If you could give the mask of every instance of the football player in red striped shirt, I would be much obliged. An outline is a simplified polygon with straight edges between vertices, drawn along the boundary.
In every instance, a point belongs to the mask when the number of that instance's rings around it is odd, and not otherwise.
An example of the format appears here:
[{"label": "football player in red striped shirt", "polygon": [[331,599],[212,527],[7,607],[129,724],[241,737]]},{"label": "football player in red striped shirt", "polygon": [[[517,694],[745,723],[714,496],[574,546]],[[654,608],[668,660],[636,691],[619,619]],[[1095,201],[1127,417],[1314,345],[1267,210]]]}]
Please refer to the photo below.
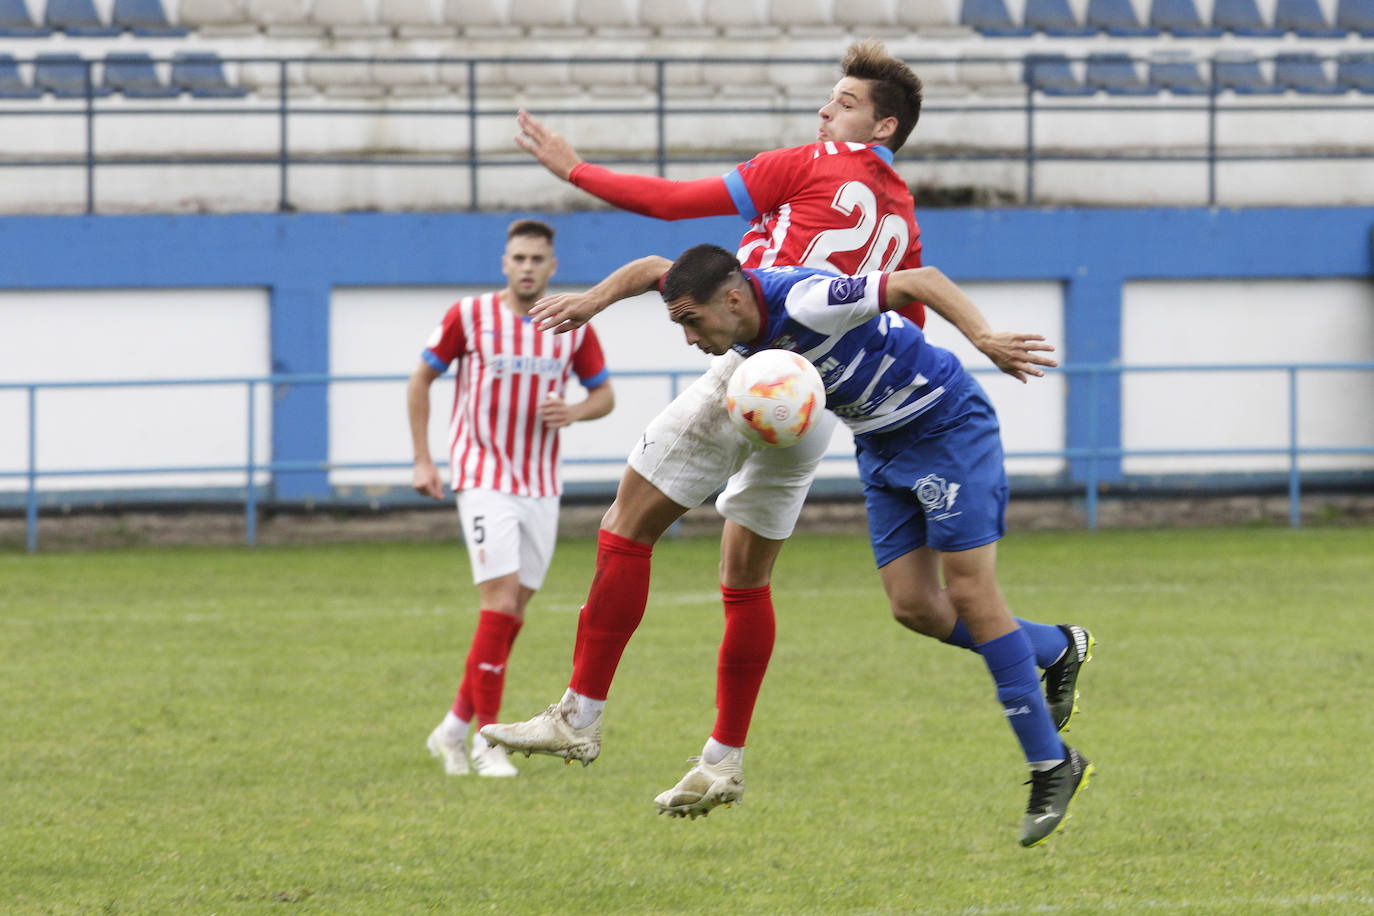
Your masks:
[{"label": "football player in red striped shirt", "polygon": [[[428,444],[431,384],[452,364],[457,363],[455,397],[449,427],[450,486],[455,493],[481,610],[454,705],[428,738],[428,747],[450,774],[516,775],[504,749],[474,735],[470,755],[465,744],[471,721],[495,723],[500,705],[507,659],[531,597],[543,583],[555,547],[560,495],[559,431],[571,423],[605,417],[615,404],[600,344],[590,325],[564,336],[541,330],[526,315],[545,292],[556,265],[553,244],[554,230],[543,222],[525,219],[511,224],[501,265],[509,284],[502,290],[464,298],[452,306],[429,338],[408,384],[407,400],[414,455],[413,487],[422,494],[442,500],[444,488]],[[584,400],[568,404],[563,397],[573,373],[589,393]]]}]

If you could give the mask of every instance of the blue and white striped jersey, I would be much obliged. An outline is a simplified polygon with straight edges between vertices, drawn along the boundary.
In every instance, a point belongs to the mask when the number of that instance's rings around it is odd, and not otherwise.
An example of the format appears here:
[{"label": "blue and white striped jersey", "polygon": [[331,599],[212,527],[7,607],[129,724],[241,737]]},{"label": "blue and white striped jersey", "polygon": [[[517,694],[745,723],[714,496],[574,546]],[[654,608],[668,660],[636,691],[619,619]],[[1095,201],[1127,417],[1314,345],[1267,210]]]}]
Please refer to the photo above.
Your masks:
[{"label": "blue and white striped jersey", "polygon": [[770,347],[795,351],[815,365],[824,380],[828,406],[856,435],[896,429],[929,410],[966,375],[953,353],[927,343],[919,326],[884,308],[887,276],[877,272],[851,278],[807,267],[770,267],[743,271],[751,281],[760,304],[761,333],[755,340],[734,346],[744,356]]}]

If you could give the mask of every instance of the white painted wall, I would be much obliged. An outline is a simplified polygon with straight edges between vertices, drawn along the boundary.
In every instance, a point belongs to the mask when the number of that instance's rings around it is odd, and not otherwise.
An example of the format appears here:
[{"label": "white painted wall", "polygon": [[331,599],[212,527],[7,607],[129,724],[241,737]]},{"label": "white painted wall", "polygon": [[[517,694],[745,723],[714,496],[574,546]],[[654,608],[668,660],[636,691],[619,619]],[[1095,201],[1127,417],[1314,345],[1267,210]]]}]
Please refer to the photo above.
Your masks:
[{"label": "white painted wall", "polygon": [[[0,292],[0,383],[264,376],[270,371],[268,297],[265,289],[78,290]],[[247,391],[243,385],[219,386],[46,390],[38,394],[37,466],[45,470],[247,464]],[[129,474],[41,478],[43,490],[120,488],[242,486],[243,472],[222,473]],[[0,390],[0,472],[27,468],[28,444],[27,394],[22,390]],[[270,460],[270,392],[261,390],[256,397],[256,451],[259,460]],[[0,478],[0,490],[23,490],[28,485],[23,478]]]},{"label": "white painted wall", "polygon": [[[253,289],[0,292],[0,382],[263,376],[270,368],[267,292]],[[1267,280],[1263,281],[1140,281],[1127,284],[1123,309],[1123,360],[1126,365],[1374,360],[1374,286],[1355,280]],[[46,469],[238,464],[246,459],[247,396],[241,386],[48,391],[39,396],[38,461]],[[1287,440],[1287,382],[1283,373],[1128,374],[1123,382],[1124,446],[1129,449],[1283,447]],[[672,396],[667,380],[626,378],[631,370],[703,369],[707,362],[666,319],[655,295],[614,306],[595,320],[616,385],[618,408],[608,419],[572,427],[565,435],[565,456],[605,458],[604,464],[566,466],[567,480],[614,481],[642,427]],[[409,375],[428,334],[452,302],[475,288],[336,288],[330,310],[333,373]],[[399,469],[334,471],[331,482],[344,486],[408,484],[410,454],[403,381],[335,385],[329,404],[331,457],[340,462],[400,462]],[[1300,382],[1301,442],[1304,446],[1374,446],[1374,373],[1304,373]],[[998,409],[1008,453],[1055,450],[1065,441],[1065,377],[1057,374],[1022,385],[995,373],[979,377]],[[1043,333],[1055,344],[1063,343],[1062,292],[1058,283],[971,283],[965,287],[997,327]],[[241,486],[239,473],[161,473],[45,478],[43,489]],[[1274,471],[1286,467],[1283,455],[1128,459],[1124,468],[1131,474]],[[28,461],[25,392],[0,389],[0,471],[21,471]],[[452,393],[451,375],[434,383],[431,446],[441,456]],[[927,328],[930,339],[977,367],[985,364],[956,331],[932,314]],[[270,392],[257,395],[256,449],[259,460],[270,459]],[[1304,458],[1305,470],[1370,468],[1374,458],[1347,455]],[[1011,474],[1052,474],[1063,467],[1055,458],[1010,458]],[[823,465],[824,477],[853,477],[852,463],[837,459]],[[851,454],[853,443],[842,429],[830,449],[836,457]],[[23,478],[0,478],[0,490],[23,490]]]},{"label": "white painted wall", "polygon": [[[1374,361],[1374,285],[1362,280],[1295,280],[1129,282],[1123,294],[1123,361],[1126,365],[1235,364]],[[1123,380],[1124,448],[1285,448],[1289,438],[1287,373],[1235,371],[1226,373],[1128,373]],[[1374,373],[1322,371],[1299,374],[1299,444],[1305,447],[1374,446]],[[1236,472],[1285,470],[1289,465],[1285,455],[1127,458],[1123,468],[1129,473]],[[1374,468],[1371,456],[1331,456],[1303,457],[1303,470]]]}]

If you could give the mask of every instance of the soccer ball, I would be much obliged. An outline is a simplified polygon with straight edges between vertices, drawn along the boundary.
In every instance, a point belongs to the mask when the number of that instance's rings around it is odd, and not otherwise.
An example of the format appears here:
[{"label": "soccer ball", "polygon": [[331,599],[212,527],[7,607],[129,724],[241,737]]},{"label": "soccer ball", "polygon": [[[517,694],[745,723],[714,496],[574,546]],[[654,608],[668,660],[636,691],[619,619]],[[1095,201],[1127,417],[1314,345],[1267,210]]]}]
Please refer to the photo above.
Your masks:
[{"label": "soccer ball", "polygon": [[726,402],[730,419],[743,435],[754,444],[765,447],[786,447],[796,444],[815,426],[826,403],[824,386],[820,375],[813,365],[795,353],[786,350],[769,349],[756,352],[736,368],[727,385]]}]

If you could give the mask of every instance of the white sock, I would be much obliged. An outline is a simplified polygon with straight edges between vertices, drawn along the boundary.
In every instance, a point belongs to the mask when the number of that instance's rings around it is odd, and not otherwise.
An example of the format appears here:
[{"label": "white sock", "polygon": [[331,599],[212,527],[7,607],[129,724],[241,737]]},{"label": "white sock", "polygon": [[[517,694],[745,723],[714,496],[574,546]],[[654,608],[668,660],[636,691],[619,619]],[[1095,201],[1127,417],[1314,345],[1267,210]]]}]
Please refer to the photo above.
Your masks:
[{"label": "white sock", "polygon": [[606,701],[593,699],[582,695],[568,688],[560,704],[564,708],[567,720],[573,728],[580,729],[588,727],[601,717]]},{"label": "white sock", "polygon": [[1050,770],[1064,762],[1065,758],[1061,758],[1053,760],[1032,761],[1028,764],[1032,772],[1044,772]]},{"label": "white sock", "polygon": [[710,737],[704,745],[701,757],[702,761],[711,765],[719,763],[726,755],[735,750],[741,750],[742,756],[742,749],[725,745],[717,741],[714,737]]},{"label": "white sock", "polygon": [[440,725],[441,733],[446,744],[456,744],[462,742],[466,737],[470,726],[469,722],[458,718],[450,708]]}]

